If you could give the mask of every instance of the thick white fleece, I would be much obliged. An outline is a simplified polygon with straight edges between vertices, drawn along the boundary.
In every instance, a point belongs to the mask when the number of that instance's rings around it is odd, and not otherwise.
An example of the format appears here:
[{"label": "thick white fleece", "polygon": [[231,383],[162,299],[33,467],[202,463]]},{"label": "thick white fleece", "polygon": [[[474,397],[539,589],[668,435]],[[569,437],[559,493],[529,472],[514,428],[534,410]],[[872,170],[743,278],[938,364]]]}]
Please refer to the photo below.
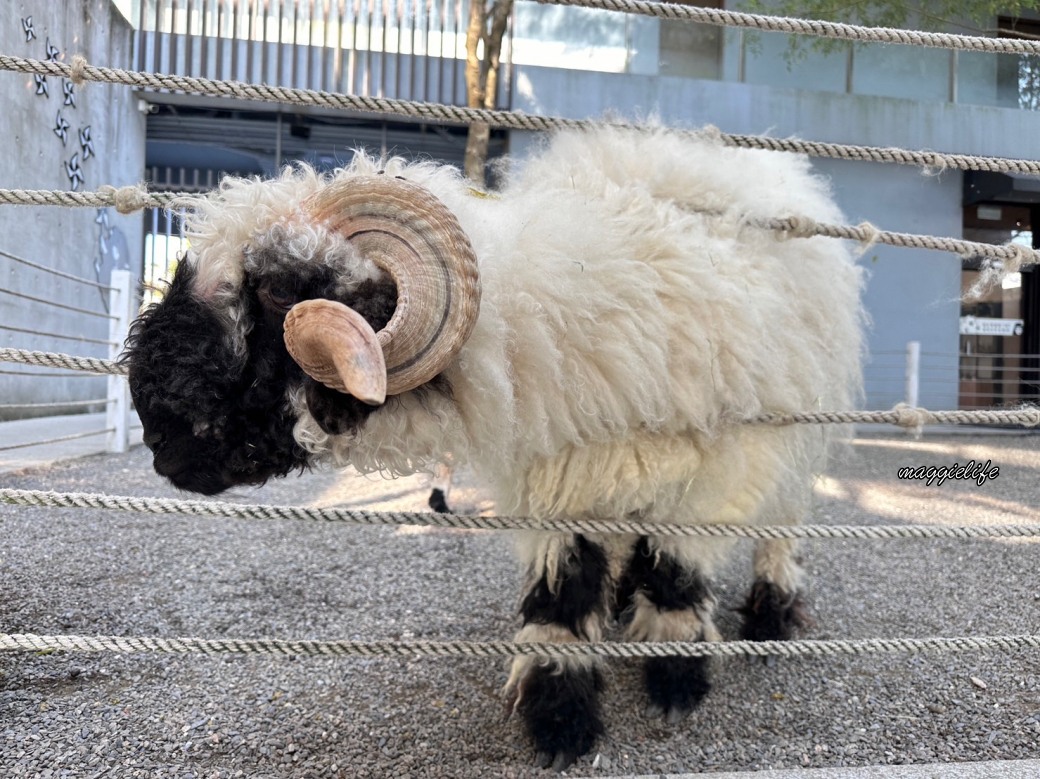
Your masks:
[{"label": "thick white fleece", "polygon": [[[473,335],[446,373],[453,396],[405,394],[373,414],[358,435],[331,438],[320,431],[298,398],[297,439],[320,456],[367,471],[407,472],[430,467],[447,451],[472,465],[498,491],[500,511],[562,516],[639,516],[674,522],[795,522],[804,513],[813,474],[822,468],[828,430],[821,427],[768,428],[741,423],[758,413],[850,408],[859,394],[862,313],[859,302],[861,275],[843,244],[828,238],[793,239],[745,225],[749,217],[797,214],[828,221],[841,221],[824,182],[811,174],[807,160],[791,154],[735,149],[654,129],[638,132],[604,129],[557,134],[498,197],[478,197],[452,168],[359,156],[336,179],[368,174],[382,168],[429,188],[455,212],[477,251],[483,288],[481,312]],[[324,182],[310,171],[288,172],[273,183],[229,182],[190,226],[200,269],[199,294],[228,309],[235,328],[246,328],[230,309],[242,277],[242,251],[274,227],[296,233],[304,262],[344,255],[339,238],[303,221],[299,203]]]}]

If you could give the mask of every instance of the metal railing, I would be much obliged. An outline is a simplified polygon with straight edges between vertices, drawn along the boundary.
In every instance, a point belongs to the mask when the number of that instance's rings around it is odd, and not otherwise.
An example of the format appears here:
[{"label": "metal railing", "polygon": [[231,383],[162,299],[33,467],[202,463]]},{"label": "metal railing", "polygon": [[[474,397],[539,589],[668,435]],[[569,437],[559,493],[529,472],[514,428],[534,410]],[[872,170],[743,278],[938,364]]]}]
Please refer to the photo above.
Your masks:
[{"label": "metal railing", "polygon": [[[136,59],[139,69],[215,79],[261,82],[273,85],[465,105],[466,30],[469,11],[469,0],[142,0],[137,8]],[[511,60],[508,45],[504,45],[499,84],[507,84]],[[500,107],[508,108],[508,89],[499,89]]]},{"label": "metal railing", "polygon": [[865,371],[866,404],[869,408],[902,401],[912,406],[933,404],[967,410],[973,410],[1020,406],[1024,404],[1040,404],[1040,354],[996,354],[946,353],[922,351],[919,342],[910,341],[904,351],[879,351],[873,353]]},{"label": "metal railing", "polygon": [[[0,267],[5,271],[0,286],[0,332],[3,342],[33,348],[50,346],[54,341],[78,343],[85,351],[103,351],[110,360],[118,357],[137,307],[134,276],[127,270],[113,269],[109,283],[79,276],[0,250]],[[126,380],[109,378],[105,387],[99,377],[50,369],[36,370],[6,365],[0,369],[0,421],[55,415],[104,412],[104,422],[93,429],[46,438],[17,436],[0,444],[1,452],[94,436],[106,436],[105,448],[112,452],[124,452],[128,447],[132,415]],[[70,378],[94,380],[85,387],[82,382],[66,384]]]}]

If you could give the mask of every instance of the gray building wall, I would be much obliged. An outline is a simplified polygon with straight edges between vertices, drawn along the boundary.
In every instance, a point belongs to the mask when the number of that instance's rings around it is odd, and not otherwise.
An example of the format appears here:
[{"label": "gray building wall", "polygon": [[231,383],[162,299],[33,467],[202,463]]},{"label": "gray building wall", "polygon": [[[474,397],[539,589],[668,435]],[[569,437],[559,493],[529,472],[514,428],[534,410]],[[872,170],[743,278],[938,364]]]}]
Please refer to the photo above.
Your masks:
[{"label": "gray building wall", "polygon": [[[144,174],[145,122],[130,88],[89,83],[74,87],[67,103],[62,78],[46,77],[46,95],[32,75],[0,72],[0,92],[4,108],[0,113],[0,134],[8,143],[8,152],[0,156],[0,186],[7,188],[92,190],[106,183],[118,186],[140,182]],[[77,276],[107,284],[112,267],[139,269],[143,223],[140,215],[121,216],[113,209],[7,206],[0,206],[0,251]],[[0,27],[0,51],[25,58],[48,59],[48,48],[58,60],[68,63],[75,54],[82,54],[92,63],[119,68],[131,67],[132,30],[109,0],[68,0],[48,3],[8,0]],[[105,308],[100,289],[40,271],[0,254],[0,326],[101,340],[108,339],[108,319],[58,308],[17,296],[25,295],[104,314]],[[12,374],[40,373],[45,370],[0,362],[0,404],[62,402],[105,397],[105,380],[80,374],[59,378]],[[106,345],[26,333],[0,327],[0,344],[9,347],[108,357]],[[2,409],[0,418],[53,412]],[[64,143],[56,129],[64,127]]]}]

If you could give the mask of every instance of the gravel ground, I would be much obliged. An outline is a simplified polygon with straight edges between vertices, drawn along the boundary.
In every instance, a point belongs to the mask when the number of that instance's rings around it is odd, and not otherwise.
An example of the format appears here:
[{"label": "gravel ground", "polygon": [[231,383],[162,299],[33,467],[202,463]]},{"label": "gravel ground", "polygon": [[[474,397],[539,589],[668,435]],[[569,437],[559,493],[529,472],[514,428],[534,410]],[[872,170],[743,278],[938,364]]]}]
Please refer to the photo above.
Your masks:
[{"label": "gravel ground", "polygon": [[[6,777],[431,777],[542,776],[516,721],[506,721],[498,690],[506,676],[502,661],[469,659],[398,660],[8,653],[0,655],[0,771]],[[7,632],[222,637],[501,639],[515,631],[519,579],[507,536],[489,532],[323,526],[298,522],[201,519],[0,506],[0,630]],[[706,703],[676,729],[644,717],[637,664],[611,663],[604,709],[610,735],[568,773],[583,776],[1036,758],[1040,733],[1040,652],[786,660],[771,666],[742,659],[716,663],[716,687]],[[1039,559],[1034,541],[825,541],[805,545],[815,626],[804,635],[816,639],[1040,633]],[[914,523],[1007,523],[1040,521],[1040,435],[1033,436],[859,437],[819,485],[815,522],[839,524]],[[422,478],[384,482],[325,472],[290,479],[221,499],[422,511],[427,493]],[[121,456],[97,456],[2,478],[7,487],[143,495],[176,495],[153,475],[145,450]],[[965,480],[932,487],[895,478],[900,466],[964,464],[970,458],[1000,467],[1000,476],[981,486]],[[720,627],[728,639],[737,636],[736,607],[748,587],[749,544],[719,580]],[[492,506],[464,473],[451,498],[457,511],[492,513]]]}]

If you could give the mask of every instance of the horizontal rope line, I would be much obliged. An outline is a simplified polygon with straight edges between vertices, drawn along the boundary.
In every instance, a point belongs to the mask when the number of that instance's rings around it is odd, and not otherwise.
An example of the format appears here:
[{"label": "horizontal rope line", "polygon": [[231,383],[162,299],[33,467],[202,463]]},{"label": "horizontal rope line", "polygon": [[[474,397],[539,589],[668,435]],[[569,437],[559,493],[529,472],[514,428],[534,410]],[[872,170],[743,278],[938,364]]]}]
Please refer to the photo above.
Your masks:
[{"label": "horizontal rope line", "polygon": [[391,640],[381,641],[175,638],[15,634],[0,634],[0,650],[47,652],[51,651],[110,652],[124,653],[153,652],[180,654],[248,654],[349,657],[481,657],[498,658],[519,656],[632,658],[677,656],[704,657],[777,656],[783,657],[832,656],[903,653],[984,651],[1015,651],[1040,648],[1040,636],[1025,635],[838,640],[746,641],[714,642],[551,643],[539,642]]},{"label": "horizontal rope line", "polygon": [[106,428],[101,430],[72,434],[64,436],[17,444],[0,446],[0,451],[7,451],[57,443],[95,436],[107,434],[115,431],[115,428]]},{"label": "horizontal rope line", "polygon": [[[583,129],[598,126],[638,129],[639,125],[623,122],[604,122],[527,114],[523,112],[473,108],[378,97],[357,96],[339,93],[130,71],[92,66],[79,56],[73,57],[73,65],[0,54],[0,70],[61,76],[77,82],[88,81],[257,101],[304,105],[354,111],[384,116],[390,115],[437,124],[466,124],[481,122],[500,129],[515,129],[539,132],[562,128]],[[730,146],[800,153],[827,158],[910,165],[935,169],[979,170],[1040,176],[1039,161],[819,142],[722,133],[715,129],[693,131],[675,130],[680,134],[698,136],[707,134]],[[152,193],[157,198],[167,193]]]},{"label": "horizontal rope line", "polygon": [[542,519],[527,517],[460,515],[432,512],[393,512],[232,503],[217,501],[186,500],[1,488],[0,503],[34,507],[102,509],[165,515],[209,516],[236,519],[297,520],[339,523],[364,526],[403,525],[507,531],[531,530],[591,534],[627,534],[684,537],[734,537],[756,539],[854,539],[862,540],[923,539],[1040,538],[1040,524],[969,526],[896,525],[864,526],[811,525],[790,526],[685,525],[621,519]]},{"label": "horizontal rope line", "polygon": [[[1040,253],[1022,245],[1012,243],[997,245],[960,239],[882,230],[868,223],[853,226],[824,223],[800,216],[749,219],[746,223],[765,229],[783,233],[787,237],[807,238],[821,236],[855,241],[868,245],[879,243],[905,248],[914,248],[950,252],[965,258],[977,258],[984,257],[1001,260],[1004,265],[1000,276],[1019,271],[1024,266],[1040,263]],[[138,209],[164,205],[143,188],[127,187],[132,193],[127,196],[128,201],[133,201]],[[45,193],[54,197],[50,205],[77,206],[84,204],[66,200],[64,191],[54,190]],[[721,213],[714,211],[697,212],[722,217]],[[178,197],[195,197],[190,193],[180,193]],[[993,277],[992,282],[996,282],[1000,277]],[[70,193],[86,195],[97,193]]]},{"label": "horizontal rope line", "polygon": [[100,188],[96,191],[44,190],[0,189],[0,204],[42,206],[88,207],[96,208],[107,207],[116,207],[119,212],[125,214],[148,208],[164,208],[176,199],[190,193],[172,192],[150,192],[140,186],[126,186],[117,188],[110,186]]},{"label": "horizontal rope line", "polygon": [[48,267],[44,265],[30,261],[0,249],[0,255],[14,261],[24,265],[56,276],[101,289],[107,291],[111,291],[116,288],[101,283],[95,280],[89,279]]},{"label": "horizontal rope line", "polygon": [[893,28],[872,27],[819,20],[811,20],[744,13],[724,10],[641,0],[537,0],[544,4],[574,6],[643,15],[672,20],[678,20],[715,26],[726,26],[852,41],[895,44],[992,53],[1040,55],[1040,41],[1010,38],[996,38]]},{"label": "horizontal rope line", "polygon": [[846,411],[762,414],[747,421],[751,423],[782,425],[811,423],[824,424],[887,423],[910,429],[915,429],[927,424],[980,425],[1022,425],[1026,427],[1040,427],[1040,406],[1029,406],[1018,409],[997,409],[972,411],[950,410],[931,410],[899,404],[891,411]]},{"label": "horizontal rope line", "polygon": [[867,245],[878,243],[905,248],[914,248],[950,252],[965,258],[983,257],[1001,260],[1003,267],[999,273],[1001,277],[1009,273],[1017,272],[1027,265],[1040,263],[1040,252],[1019,244],[1012,243],[997,245],[952,238],[881,230],[869,223],[854,226],[822,223],[806,217],[793,216],[748,220],[751,224],[767,229],[783,233],[789,237],[804,238],[819,236],[851,240]]},{"label": "horizontal rope line", "polygon": [[100,358],[81,357],[58,353],[17,349],[3,346],[0,350],[0,361],[34,365],[42,367],[65,368],[89,373],[111,375],[126,375],[127,371],[125,367],[114,361]]},{"label": "horizontal rope line", "polygon": [[[771,425],[814,424],[887,423],[915,429],[927,424],[964,424],[1040,426],[1040,407],[975,411],[941,410],[935,411],[898,404],[895,408],[885,411],[834,411],[793,413],[765,413],[741,422],[745,424],[766,424]],[[95,358],[76,357],[59,353],[42,352],[0,347],[0,361],[5,361],[49,367],[64,368],[102,374],[126,375],[126,367],[114,361]]]},{"label": "horizontal rope line", "polygon": [[861,161],[918,166],[940,172],[949,169],[1012,173],[1040,176],[1040,161],[938,152],[908,150],[895,147],[875,147],[792,139],[786,139],[747,135],[721,133],[720,138],[727,145],[746,148],[802,153],[810,156],[853,161]]}]

